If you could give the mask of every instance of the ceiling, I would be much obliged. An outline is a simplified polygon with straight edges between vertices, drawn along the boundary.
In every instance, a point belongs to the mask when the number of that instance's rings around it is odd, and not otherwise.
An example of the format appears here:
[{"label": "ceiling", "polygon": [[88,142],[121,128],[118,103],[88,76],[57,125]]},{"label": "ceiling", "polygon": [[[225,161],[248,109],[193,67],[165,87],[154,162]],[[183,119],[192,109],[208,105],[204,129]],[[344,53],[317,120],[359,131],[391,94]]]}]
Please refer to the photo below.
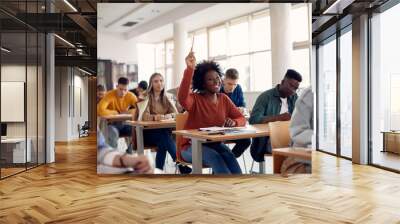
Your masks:
[{"label": "ceiling", "polygon": [[35,55],[36,47],[30,44],[28,39],[28,46],[24,43],[25,36],[24,32],[28,27],[28,32],[39,33],[49,32],[57,34],[61,38],[55,37],[55,45],[56,65],[84,67],[94,73],[97,67],[97,57],[96,53],[97,43],[96,39],[97,33],[97,0],[47,0],[51,6],[45,4],[45,0],[26,1],[4,0],[0,0],[0,23],[4,38],[9,38],[9,40],[4,39],[2,44],[13,50],[7,54],[8,58],[24,58],[20,55],[26,55],[26,50],[28,59]]},{"label": "ceiling", "polygon": [[[138,4],[126,4],[121,3],[117,4],[98,4],[98,33],[110,33],[118,35],[122,35],[126,39],[134,39],[140,42],[149,43],[156,42],[160,40],[172,37],[173,28],[172,24],[175,22],[181,23],[190,31],[220,23],[226,20],[268,8],[269,3],[212,3],[156,3],[148,4],[144,3]],[[123,24],[129,21],[138,23],[131,27],[124,27]],[[228,6],[230,10],[226,10]]]},{"label": "ceiling", "polygon": [[354,17],[356,17],[363,13],[373,12],[387,2],[390,2],[387,0],[331,0],[327,1],[323,0],[315,0],[312,5],[312,12],[313,16],[312,21],[312,28],[313,44],[316,44],[326,39],[334,34],[338,31],[351,24]]},{"label": "ceiling", "polygon": [[[175,9],[178,7],[183,5],[183,3],[158,4],[144,3],[138,3],[134,4],[130,3],[98,3],[98,15],[97,19],[98,23],[98,31],[101,32],[113,33],[117,33],[121,34],[133,29],[136,27],[146,23]],[[138,24],[130,27],[123,25],[128,22],[133,22]]]}]

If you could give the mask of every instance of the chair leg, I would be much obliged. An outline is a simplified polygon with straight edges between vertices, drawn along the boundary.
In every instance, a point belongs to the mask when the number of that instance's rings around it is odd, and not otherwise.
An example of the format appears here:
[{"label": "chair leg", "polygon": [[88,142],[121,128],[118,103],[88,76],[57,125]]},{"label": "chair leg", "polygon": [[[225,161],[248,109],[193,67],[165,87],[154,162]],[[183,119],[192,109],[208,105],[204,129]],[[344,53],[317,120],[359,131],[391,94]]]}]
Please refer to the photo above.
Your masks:
[{"label": "chair leg", "polygon": [[246,173],[247,173],[247,169],[245,159],[245,157],[244,152],[242,155],[243,161],[245,172]]},{"label": "chair leg", "polygon": [[249,172],[251,173],[249,174],[253,174],[253,172],[254,162],[256,161],[252,160],[252,162],[251,167]]}]

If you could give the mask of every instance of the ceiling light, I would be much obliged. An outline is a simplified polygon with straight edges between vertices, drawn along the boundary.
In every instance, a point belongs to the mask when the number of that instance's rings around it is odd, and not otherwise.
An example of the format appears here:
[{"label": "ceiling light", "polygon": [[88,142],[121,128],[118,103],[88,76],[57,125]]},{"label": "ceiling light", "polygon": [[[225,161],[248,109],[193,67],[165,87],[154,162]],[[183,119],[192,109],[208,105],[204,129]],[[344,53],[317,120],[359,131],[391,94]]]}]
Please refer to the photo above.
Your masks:
[{"label": "ceiling light", "polygon": [[130,27],[135,25],[139,22],[134,22],[131,21],[127,22],[121,26],[125,26]]},{"label": "ceiling light", "polygon": [[69,0],[64,0],[64,1],[73,11],[78,12],[78,10],[69,2],[67,1]]},{"label": "ceiling light", "polygon": [[89,75],[89,76],[93,75],[87,71],[84,70],[78,67],[78,71],[79,70],[84,73]]},{"label": "ceiling light", "polygon": [[75,48],[75,45],[74,45],[65,39],[60,36],[56,34],[53,35],[68,45],[74,48]]},{"label": "ceiling light", "polygon": [[326,8],[322,14],[342,14],[344,9],[354,2],[354,0],[337,0],[331,4],[327,9]]},{"label": "ceiling light", "polygon": [[1,46],[1,51],[3,51],[7,53],[10,53],[12,51],[6,48],[2,47]]}]

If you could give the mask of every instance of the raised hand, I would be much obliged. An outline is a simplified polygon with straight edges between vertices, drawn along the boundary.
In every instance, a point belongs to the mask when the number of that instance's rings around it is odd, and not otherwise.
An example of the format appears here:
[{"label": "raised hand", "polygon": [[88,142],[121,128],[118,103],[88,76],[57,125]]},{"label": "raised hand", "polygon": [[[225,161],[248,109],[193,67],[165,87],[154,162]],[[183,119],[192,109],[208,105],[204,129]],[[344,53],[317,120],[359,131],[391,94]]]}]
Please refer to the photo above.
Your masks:
[{"label": "raised hand", "polygon": [[196,64],[196,59],[194,55],[194,52],[193,51],[189,51],[191,52],[186,56],[185,61],[188,68],[194,69]]}]

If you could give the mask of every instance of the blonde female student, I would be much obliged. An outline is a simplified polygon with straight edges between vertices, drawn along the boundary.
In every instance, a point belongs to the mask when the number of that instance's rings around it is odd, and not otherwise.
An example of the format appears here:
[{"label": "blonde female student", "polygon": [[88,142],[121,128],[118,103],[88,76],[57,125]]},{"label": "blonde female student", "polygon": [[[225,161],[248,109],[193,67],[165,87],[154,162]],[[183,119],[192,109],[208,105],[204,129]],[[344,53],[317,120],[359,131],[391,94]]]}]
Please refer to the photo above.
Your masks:
[{"label": "blonde female student", "polygon": [[[171,99],[167,94],[164,88],[164,77],[159,73],[154,73],[150,78],[148,88],[144,94],[144,99],[137,104],[138,110],[138,121],[157,121],[169,119],[174,119],[177,113],[177,109]],[[176,148],[171,129],[167,129],[158,129],[144,130],[144,143],[148,145],[156,145],[158,149],[157,150],[156,159],[155,163],[157,168],[163,170],[167,151],[170,154],[174,161],[176,161]],[[179,169],[181,173],[189,173],[192,171],[189,167],[178,164]]]}]

